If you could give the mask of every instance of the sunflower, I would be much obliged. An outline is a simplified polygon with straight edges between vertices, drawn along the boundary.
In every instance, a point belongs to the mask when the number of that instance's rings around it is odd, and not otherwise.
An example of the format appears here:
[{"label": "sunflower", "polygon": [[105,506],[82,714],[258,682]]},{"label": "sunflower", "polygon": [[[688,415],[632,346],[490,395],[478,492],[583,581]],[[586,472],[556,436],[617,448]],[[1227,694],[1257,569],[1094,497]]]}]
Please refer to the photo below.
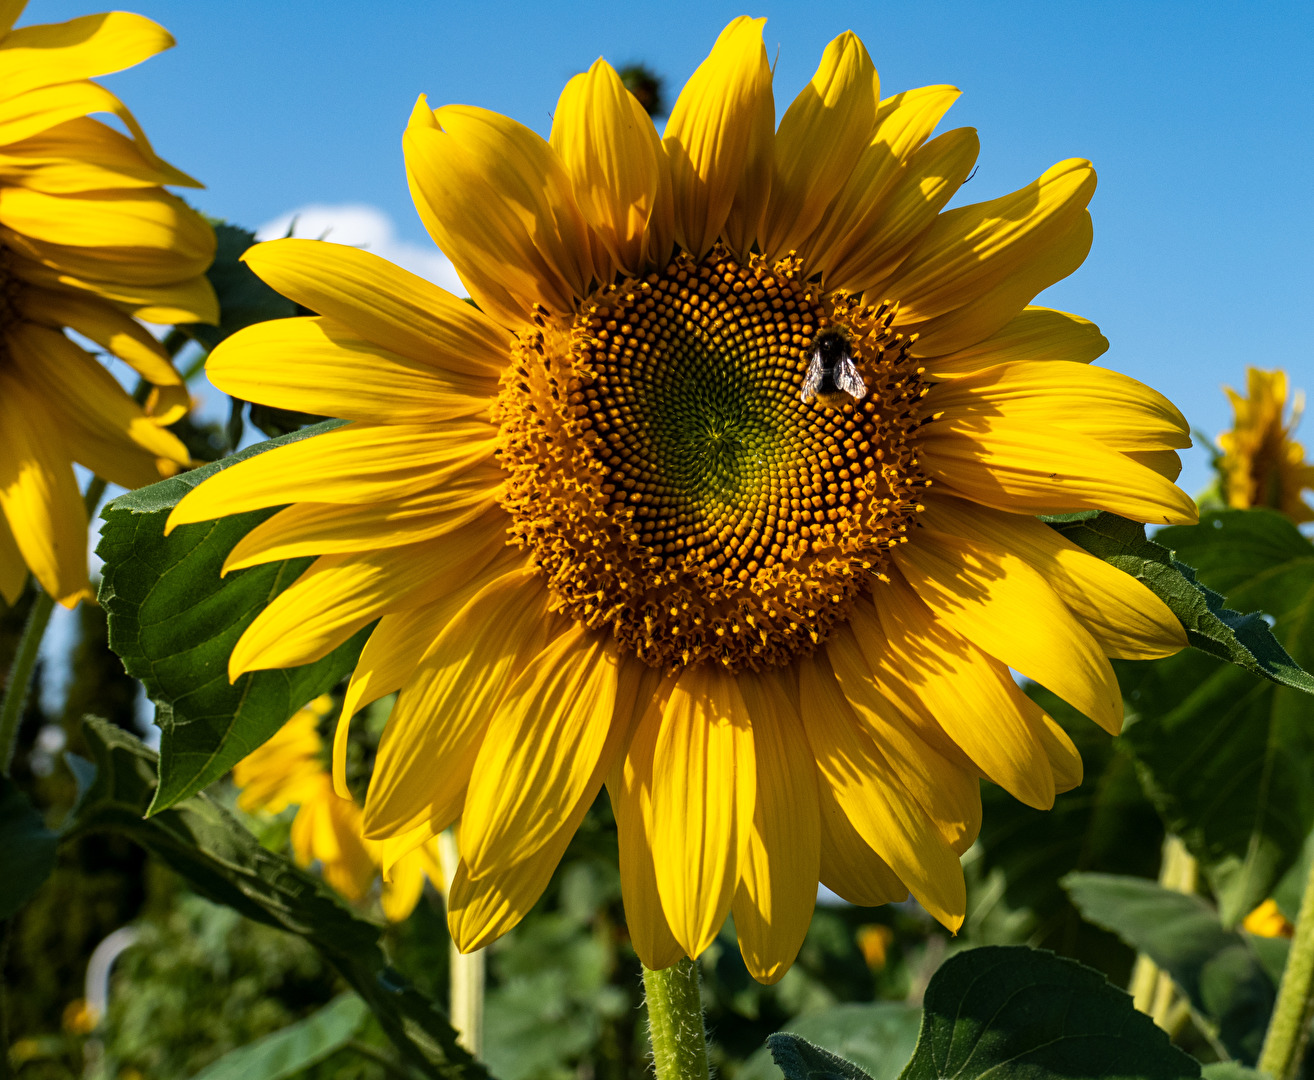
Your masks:
[{"label": "sunflower", "polygon": [[297,807],[289,832],[294,859],[303,868],[318,863],[325,881],[352,903],[361,903],[369,893],[381,865],[384,873],[380,901],[385,917],[394,923],[407,919],[419,901],[426,878],[443,890],[444,882],[436,841],[428,837],[419,845],[404,842],[402,846],[364,838],[361,811],[352,798],[339,796],[324,763],[324,746],[317,727],[332,705],[324,695],[293,716],[275,735],[233,767],[233,779],[240,792],[237,802],[239,809],[277,814],[292,806]]},{"label": "sunflower", "polygon": [[1299,524],[1314,520],[1314,509],[1302,498],[1302,492],[1314,487],[1314,464],[1306,463],[1302,446],[1291,438],[1305,408],[1303,391],[1295,393],[1289,419],[1285,416],[1289,384],[1284,370],[1264,371],[1250,366],[1247,371],[1249,397],[1225,387],[1234,411],[1234,428],[1218,437],[1221,456],[1216,464],[1221,476],[1225,502],[1233,508],[1268,507],[1278,510]]},{"label": "sunflower", "polygon": [[[983,775],[1035,808],[1081,782],[1081,761],[1066,733],[1016,686],[1010,667],[1049,687],[1113,733],[1122,721],[1121,697],[1108,657],[1162,657],[1186,645],[1182,627],[1145,586],[1068,542],[1034,515],[1098,508],[1152,523],[1196,521],[1195,504],[1173,485],[1188,427],[1167,399],[1127,377],[1088,365],[1107,345],[1089,321],[1027,303],[1082,262],[1090,242],[1091,165],[1067,159],[1011,196],[940,212],[972,168],[978,140],[970,128],[929,137],[959,91],[936,85],[882,98],[872,60],[852,32],[837,37],[777,128],[762,19],[732,21],[676,100],[663,137],[603,60],[566,84],[547,141],[512,120],[475,107],[416,104],[403,143],[418,212],[472,295],[470,305],[366,252],[309,240],[267,242],[246,255],[257,275],[321,316],[265,323],[232,337],[210,358],[210,378],[234,396],[348,419],[348,425],[240,463],[202,484],[174,509],[169,527],[289,503],[234,547],[226,570],[310,554],[316,562],[257,617],[230,655],[230,674],[309,663],[377,619],[351,680],[334,754],[339,784],[349,716],[365,703],[397,690],[363,811],[368,836],[421,838],[458,821],[461,861],[450,890],[449,927],[462,950],[486,945],[530,910],[604,782],[616,817],[628,931],[643,963],[656,969],[705,950],[731,911],[749,971],[772,982],[792,964],[811,917],[818,881],[861,906],[914,897],[951,930],[965,917],[961,855],[978,833]],[[830,363],[804,394],[816,338],[829,340]]]},{"label": "sunflower", "polygon": [[[201,186],[157,156],[135,119],[118,99],[90,78],[130,67],[174,44],[166,30],[142,16],[117,12],[12,29],[25,3],[13,0],[0,4],[0,432],[0,596],[13,605],[31,571],[50,596],[69,607],[90,594],[87,563],[87,515],[72,466],[76,461],[106,480],[132,489],[170,475],[189,460],[183,444],[165,428],[188,409],[187,390],[160,343],[136,319],[157,323],[216,322],[217,303],[204,273],[214,256],[215,238],[210,225],[162,185]],[[69,329],[131,366],[152,390],[143,410],[93,356],[63,333]],[[114,114],[130,132],[130,138],[92,117],[96,113]]]}]

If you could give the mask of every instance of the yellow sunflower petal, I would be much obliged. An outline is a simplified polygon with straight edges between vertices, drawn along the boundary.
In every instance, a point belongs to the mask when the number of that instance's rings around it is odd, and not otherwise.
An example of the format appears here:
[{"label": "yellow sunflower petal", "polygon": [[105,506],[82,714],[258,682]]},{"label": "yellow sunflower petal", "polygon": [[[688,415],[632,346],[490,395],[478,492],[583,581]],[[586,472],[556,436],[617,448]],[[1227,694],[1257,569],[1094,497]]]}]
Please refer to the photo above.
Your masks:
[{"label": "yellow sunflower petal", "polygon": [[203,274],[180,281],[159,285],[132,284],[95,275],[78,275],[48,266],[15,252],[9,252],[9,269],[17,279],[48,289],[84,292],[110,301],[145,322],[158,324],[203,323],[218,325],[218,302],[213,287]]},{"label": "yellow sunflower petal", "polygon": [[901,326],[922,322],[954,310],[980,297],[1033,259],[1034,253],[1065,233],[1072,221],[1083,213],[1095,189],[1095,171],[1085,159],[1068,159],[1048,169],[1038,180],[1009,196],[952,210],[940,216],[896,276],[881,288],[901,302],[894,324]]},{"label": "yellow sunflower petal", "polygon": [[741,878],[732,906],[740,950],[751,975],[760,982],[774,984],[794,962],[810,924],[816,896],[820,856],[820,826],[815,768],[793,701],[795,695],[789,693],[775,676],[750,674],[740,676],[740,685],[752,725],[757,773],[757,800]]},{"label": "yellow sunflower petal", "polygon": [[402,498],[440,488],[449,478],[494,455],[496,430],[484,421],[451,421],[432,425],[377,425],[352,424],[267,451],[216,473],[181,499],[166,522],[166,532],[180,525],[211,520],[222,516],[299,501],[347,504],[364,504]]},{"label": "yellow sunflower petal", "polygon": [[722,234],[738,201],[731,245],[740,251],[752,242],[769,199],[774,157],[775,120],[771,70],[761,32],[766,20],[738,16],[721,32],[711,52],[686,83],[672,109],[662,140],[670,162],[674,201],[675,235],[678,243],[697,259],[704,255]]},{"label": "yellow sunflower petal", "polygon": [[437,601],[383,616],[375,627],[361,652],[345,693],[332,747],[332,768],[335,791],[344,798],[349,796],[346,774],[348,739],[351,720],[360,709],[407,684],[431,646],[454,616],[478,593],[495,578],[517,567],[507,556],[509,551],[494,560],[458,589]]},{"label": "yellow sunflower petal", "polygon": [[1199,513],[1192,499],[1161,475],[1088,436],[1035,421],[1015,419],[1006,415],[948,415],[925,427],[919,453],[929,476],[949,490],[998,509],[1036,513],[1062,513],[1085,509],[1107,510],[1135,520],[1158,524],[1194,524]]},{"label": "yellow sunflower petal", "polygon": [[1186,632],[1166,604],[1139,580],[1090,554],[1030,515],[1004,513],[940,494],[928,496],[922,520],[932,528],[962,536],[1000,551],[1016,553],[1036,569],[1097,641],[1107,656],[1128,659],[1154,659],[1176,653],[1187,645]]},{"label": "yellow sunflower petal", "polygon": [[503,543],[504,516],[499,512],[433,540],[375,551],[320,557],[295,583],[276,597],[246,629],[230,654],[228,671],[231,682],[247,671],[296,666],[320,659],[360,629],[385,613],[431,600],[458,587],[466,577],[490,562]]},{"label": "yellow sunflower petal", "polygon": [[[112,267],[115,272],[127,272],[140,264],[141,270],[125,280],[140,284],[161,284],[206,271],[215,253],[215,235],[210,226],[178,197],[157,189],[81,193],[77,195],[53,195],[25,188],[0,186],[0,224],[25,238],[45,243],[41,251],[63,254],[51,263],[74,273]],[[74,265],[70,259],[82,259],[82,266]]]},{"label": "yellow sunflower petal", "polygon": [[602,638],[574,624],[531,660],[494,711],[476,761],[462,814],[461,853],[469,874],[473,879],[528,858],[554,835],[561,822],[585,793],[596,770],[610,729],[617,688],[617,662]]},{"label": "yellow sunflower petal", "polygon": [[640,716],[623,754],[613,766],[607,784],[618,832],[620,873],[626,922],[632,945],[644,965],[653,970],[668,967],[685,955],[670,928],[659,897],[652,841],[652,773],[654,752],[667,697],[667,693],[651,700]]},{"label": "yellow sunflower petal", "polygon": [[1048,810],[1054,799],[1053,777],[1042,744],[1027,719],[1034,705],[1017,687],[1007,669],[940,624],[901,577],[894,573],[888,583],[881,584],[876,606],[890,652],[889,664],[898,666],[898,675],[914,690],[951,738],[968,754],[983,774],[1029,806]]},{"label": "yellow sunflower petal", "polygon": [[[662,184],[662,171],[669,171],[665,150],[650,118],[626,88],[613,68],[599,57],[585,74],[574,76],[564,88],[554,113],[550,141],[570,177],[581,212],[617,266],[628,274],[637,274],[644,260],[646,231],[654,215],[669,222],[672,212],[669,183]],[[665,204],[657,205],[663,195]]]},{"label": "yellow sunflower petal", "polygon": [[652,791],[653,852],[660,900],[674,936],[689,957],[697,957],[715,938],[729,911],[740,876],[754,812],[756,780],[752,731],[744,701],[734,677],[715,664],[686,668],[669,695],[654,751]]},{"label": "yellow sunflower petal", "polygon": [[195,181],[157,159],[148,158],[132,140],[100,122],[80,115],[18,142],[0,145],[0,175],[9,183],[56,195],[102,190],[168,185],[199,186]]},{"label": "yellow sunflower petal", "polygon": [[868,54],[858,37],[848,30],[829,43],[810,83],[800,92],[782,118],[775,138],[775,167],[761,248],[769,258],[777,258],[802,248],[853,171],[870,140],[875,123],[879,96],[879,77]]},{"label": "yellow sunflower petal", "polygon": [[468,524],[494,507],[496,491],[506,476],[492,465],[478,464],[450,479],[433,492],[355,506],[326,503],[298,503],[276,514],[247,533],[230,552],[223,566],[223,573],[261,563],[310,555],[323,555],[385,548],[435,538]]},{"label": "yellow sunflower petal", "polygon": [[355,420],[385,423],[418,423],[476,415],[487,409],[496,392],[495,380],[452,373],[423,362],[407,359],[355,335],[341,323],[329,318],[309,317],[266,321],[241,330],[215,348],[205,366],[212,384],[233,396],[263,404]]},{"label": "yellow sunflower petal", "polygon": [[506,326],[522,325],[531,318],[534,303],[559,313],[571,311],[576,299],[584,295],[594,274],[585,223],[574,200],[570,179],[553,149],[533,131],[493,112],[466,106],[448,106],[433,112],[421,95],[402,142],[413,198],[430,235],[452,262],[480,308]]},{"label": "yellow sunflower petal", "polygon": [[174,39],[163,27],[142,16],[125,12],[111,12],[84,16],[60,23],[33,25],[10,31],[0,42],[0,96],[7,97],[21,93],[31,88],[109,74],[133,66],[174,45]]},{"label": "yellow sunflower petal", "polygon": [[1055,692],[1112,734],[1120,732],[1123,715],[1122,695],[1112,667],[1092,637],[1084,630],[1044,579],[1020,556],[924,528],[913,543],[900,546],[893,555],[904,577],[937,619],[985,652]]},{"label": "yellow sunflower petal", "polygon": [[111,304],[81,294],[29,287],[24,290],[20,299],[24,317],[57,329],[66,326],[91,340],[131,366],[144,378],[157,386],[182,385],[182,380],[159,341],[137,322]]},{"label": "yellow sunflower petal", "polygon": [[[917,335],[910,353],[916,357],[945,355],[976,345],[998,332],[1022,311],[1041,291],[1072,273],[1084,262],[1093,241],[1093,226],[1089,213],[1083,211],[1064,229],[1050,237],[998,283],[961,307],[922,322],[901,326],[904,333]],[[889,283],[882,283],[877,291],[882,299],[889,289]]]},{"label": "yellow sunflower petal", "polygon": [[444,828],[461,812],[466,786],[488,724],[510,684],[528,662],[542,651],[547,635],[547,597],[541,579],[526,569],[495,577],[450,619],[419,661],[410,680],[403,687],[382,736],[365,807],[365,828],[372,839],[407,831],[426,819]]},{"label": "yellow sunflower petal", "polygon": [[1182,468],[1182,462],[1179,454],[1173,450],[1146,450],[1134,451],[1123,451],[1128,458],[1155,471],[1169,481],[1175,483],[1181,474]]},{"label": "yellow sunflower petal", "polygon": [[881,102],[877,110],[874,133],[842,187],[804,247],[805,257],[828,275],[837,259],[851,247],[850,238],[868,234],[886,202],[892,185],[903,172],[908,157],[923,144],[961,92],[955,87],[941,85],[919,88],[898,94]]},{"label": "yellow sunflower petal", "polygon": [[0,506],[22,556],[43,589],[64,606],[73,607],[82,598],[90,598],[86,553],[87,517],[68,454],[40,398],[10,374],[0,371],[0,429],[5,435],[0,447]]},{"label": "yellow sunflower petal", "polygon": [[931,357],[926,366],[934,377],[962,374],[1003,363],[1042,361],[1064,361],[1081,364],[1090,364],[1108,349],[1108,342],[1094,323],[1075,315],[1042,307],[1028,306],[993,335],[968,347],[944,356]]},{"label": "yellow sunflower petal", "polygon": [[966,900],[965,885],[959,858],[856,719],[825,660],[815,654],[800,663],[800,699],[804,727],[822,780],[829,785],[839,806],[863,840],[877,852],[929,912],[951,930],[956,931],[964,919]]},{"label": "yellow sunflower petal", "polygon": [[1061,793],[1072,790],[1081,784],[1083,777],[1083,765],[1080,754],[1071,738],[1057,722],[1042,712],[1036,729],[1041,739],[1054,774],[1056,792]]},{"label": "yellow sunflower petal", "polygon": [[[540,896],[570,841],[599,792],[604,777],[621,759],[629,717],[649,680],[642,664],[620,661],[615,697],[615,708],[602,752],[575,802],[564,814],[554,814],[549,824],[555,831],[525,859],[509,865],[500,863],[479,879],[471,879],[462,860],[449,900],[449,927],[458,946],[465,951],[486,944],[516,924]],[[462,838],[467,828],[463,819]]]},{"label": "yellow sunflower petal", "polygon": [[188,452],[179,439],[146,415],[104,367],[61,333],[30,323],[22,323],[12,328],[7,335],[12,352],[22,365],[23,377],[32,388],[44,396],[74,458],[108,480],[135,488],[159,479],[163,474],[154,461],[158,457],[182,466],[190,463]]},{"label": "yellow sunflower petal", "polygon": [[0,32],[7,33],[11,30],[14,24],[21,15],[27,4],[27,0],[0,0]]},{"label": "yellow sunflower petal", "polygon": [[27,579],[28,571],[26,563],[5,517],[4,513],[0,511],[0,595],[8,605],[13,606],[18,602]]},{"label": "yellow sunflower petal", "polygon": [[241,258],[257,275],[285,296],[346,326],[366,340],[402,356],[455,374],[476,377],[497,377],[507,364],[511,341],[507,332],[478,310],[443,289],[371,253],[354,247],[312,240],[287,238],[254,245]]},{"label": "yellow sunflower petal", "polygon": [[979,153],[979,139],[974,128],[962,128],[949,131],[914,151],[896,179],[880,213],[850,236],[842,254],[834,258],[826,276],[827,286],[860,292],[872,287],[885,298],[901,298],[887,285],[875,285],[893,273],[909,256],[945,206],[969,175]]},{"label": "yellow sunflower petal", "polygon": [[818,778],[818,794],[821,825],[820,881],[843,899],[857,906],[872,907],[905,901],[908,897],[908,889],[898,876],[859,834],[838,802],[831,784],[823,777]]},{"label": "yellow sunflower petal", "polygon": [[1178,409],[1161,394],[1133,378],[1105,368],[1058,360],[1000,363],[933,386],[925,399],[926,409],[961,417],[1003,415],[1016,422],[1038,422],[1085,435],[1119,451],[1152,451],[1190,447],[1189,424]]},{"label": "yellow sunflower petal", "polygon": [[946,758],[920,736],[915,726],[878,688],[852,627],[838,627],[827,641],[825,650],[839,685],[857,720],[935,823],[945,840],[961,855],[973,843],[979,831],[982,811],[978,777],[974,771]]}]

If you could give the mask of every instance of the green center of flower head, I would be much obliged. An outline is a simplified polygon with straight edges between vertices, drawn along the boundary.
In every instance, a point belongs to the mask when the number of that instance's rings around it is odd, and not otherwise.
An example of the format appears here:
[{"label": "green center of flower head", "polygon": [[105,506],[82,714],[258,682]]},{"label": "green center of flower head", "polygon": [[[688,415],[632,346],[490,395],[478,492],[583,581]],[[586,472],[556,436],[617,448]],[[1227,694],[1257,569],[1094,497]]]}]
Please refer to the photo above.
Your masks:
[{"label": "green center of flower head", "polygon": [[[743,265],[718,247],[700,262],[679,254],[664,271],[599,290],[569,323],[543,316],[538,329],[520,336],[499,402],[505,494],[514,537],[531,550],[565,612],[593,627],[610,626],[618,640],[652,665],[667,669],[715,659],[733,670],[783,664],[814,647],[840,621],[910,525],[923,480],[912,443],[923,386],[906,340],[889,331],[890,309],[862,307],[854,297],[826,294],[802,277],[793,259],[770,265],[754,255]],[[828,328],[841,332],[867,387],[865,396],[826,395],[832,404],[801,398],[816,337]]]}]

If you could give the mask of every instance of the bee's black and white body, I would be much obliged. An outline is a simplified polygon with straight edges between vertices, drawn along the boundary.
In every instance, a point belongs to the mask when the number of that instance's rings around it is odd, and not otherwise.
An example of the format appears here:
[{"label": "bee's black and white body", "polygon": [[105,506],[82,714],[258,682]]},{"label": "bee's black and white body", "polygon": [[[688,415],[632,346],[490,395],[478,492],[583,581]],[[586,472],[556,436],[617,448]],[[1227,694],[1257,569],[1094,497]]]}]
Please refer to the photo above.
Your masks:
[{"label": "bee's black and white body", "polygon": [[844,329],[832,325],[820,331],[812,342],[810,359],[800,396],[805,404],[814,398],[827,408],[838,408],[848,401],[859,401],[867,394],[867,387],[854,362],[850,337]]}]

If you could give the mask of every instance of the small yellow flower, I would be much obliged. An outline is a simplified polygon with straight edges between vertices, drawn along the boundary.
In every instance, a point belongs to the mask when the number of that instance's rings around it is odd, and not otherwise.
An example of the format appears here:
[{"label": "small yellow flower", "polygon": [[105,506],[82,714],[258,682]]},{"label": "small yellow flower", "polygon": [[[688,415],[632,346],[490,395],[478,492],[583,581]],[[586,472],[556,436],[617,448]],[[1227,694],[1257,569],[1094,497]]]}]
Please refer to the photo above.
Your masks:
[{"label": "small yellow flower", "polygon": [[421,897],[425,878],[445,889],[435,840],[397,850],[389,843],[365,839],[360,808],[352,799],[339,796],[325,767],[323,742],[317,727],[332,705],[328,696],[322,696],[294,716],[282,729],[233,768],[234,783],[241,789],[237,806],[247,812],[262,810],[276,814],[291,806],[298,807],[289,832],[294,858],[302,867],[318,863],[325,881],[351,902],[360,903],[368,895],[381,864],[385,871],[380,904],[388,921],[401,921],[409,916]]},{"label": "small yellow flower", "polygon": [[1217,439],[1223,454],[1218,466],[1222,477],[1225,501],[1232,508],[1268,507],[1282,512],[1298,524],[1314,520],[1314,510],[1302,497],[1302,492],[1314,487],[1314,464],[1306,462],[1302,445],[1291,439],[1304,410],[1304,392],[1295,392],[1289,418],[1285,417],[1288,394],[1287,374],[1281,370],[1265,371],[1252,367],[1247,369],[1249,397],[1245,397],[1230,388],[1225,388],[1234,409],[1234,427]]},{"label": "small yellow flower", "polygon": [[[64,23],[12,28],[25,3],[13,0],[0,6],[0,434],[0,596],[15,603],[30,570],[47,593],[68,607],[91,595],[86,558],[87,518],[72,466],[76,461],[105,479],[132,489],[170,475],[190,460],[181,442],[162,427],[186,413],[189,396],[163,348],[137,319],[158,323],[218,321],[215,295],[204,275],[216,248],[212,228],[163,185],[200,186],[157,156],[129,110],[92,78],[135,65],[174,44],[167,32],[149,19],[123,12],[83,16]],[[143,411],[95,358],[64,334],[74,331],[132,367],[154,389]],[[121,119],[131,138],[91,117],[108,112]]]},{"label": "small yellow flower", "polygon": [[1257,936],[1272,938],[1279,937],[1292,937],[1294,933],[1294,926],[1283,914],[1274,899],[1269,898],[1247,915],[1242,924],[1244,930]]},{"label": "small yellow flower", "polygon": [[886,966],[888,948],[894,939],[894,931],[884,924],[868,924],[857,929],[857,942],[867,965],[873,971],[880,971]]},{"label": "small yellow flower", "polygon": [[622,884],[631,941],[649,968],[703,952],[731,910],[748,970],[772,983],[792,964],[811,919],[818,881],[862,906],[914,896],[951,930],[962,924],[967,896],[959,857],[979,831],[983,775],[1036,808],[1081,782],[1081,760],[1070,738],[1015,684],[1010,667],[1048,686],[1112,733],[1120,730],[1123,701],[1109,659],[1167,656],[1187,644],[1178,620],[1144,585],[1065,540],[1035,515],[1097,508],[1154,524],[1195,522],[1195,504],[1175,486],[1188,425],[1161,394],[1092,362],[1108,345],[1091,322],[1029,302],[1082,263],[1091,241],[1092,166],[1069,158],[1014,194],[941,212],[971,171],[979,143],[971,128],[930,137],[959,91],[938,85],[883,96],[872,60],[852,32],[837,37],[778,125],[762,20],[736,18],[675,101],[663,136],[604,60],[564,87],[548,141],[508,118],[474,107],[416,105],[403,142],[413,197],[430,234],[455,265],[475,307],[361,250],[295,238],[256,246],[245,257],[259,276],[322,316],[264,323],[229,338],[209,359],[210,379],[238,397],[352,420],[341,429],[252,458],[206,481],[177,505],[169,526],[290,503],[236,545],[226,569],[313,554],[317,561],[252,623],[230,656],[230,674],[310,663],[377,619],[348,690],[333,759],[341,788],[347,722],[362,705],[398,690],[364,808],[367,836],[412,846],[461,821],[448,924],[462,950],[487,945],[531,909],[605,781],[618,822]]}]

